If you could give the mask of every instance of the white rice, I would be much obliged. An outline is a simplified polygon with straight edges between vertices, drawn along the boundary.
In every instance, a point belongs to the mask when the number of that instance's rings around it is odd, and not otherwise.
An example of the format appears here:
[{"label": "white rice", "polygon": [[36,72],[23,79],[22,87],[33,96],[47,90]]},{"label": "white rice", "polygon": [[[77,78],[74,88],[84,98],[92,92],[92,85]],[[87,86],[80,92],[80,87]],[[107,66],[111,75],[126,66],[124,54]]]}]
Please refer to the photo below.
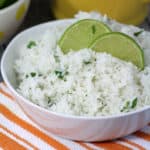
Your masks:
[{"label": "white rice", "polygon": [[139,44],[143,48],[146,62],[146,66],[144,71],[140,71],[136,66],[131,63],[123,61],[108,54],[104,53],[98,53],[86,48],[76,52],[72,51],[64,55],[59,47],[58,48],[57,42],[64,31],[70,24],[65,25],[61,28],[55,27],[49,31],[46,31],[41,40],[35,41],[36,45],[29,50],[27,47],[28,43],[25,43],[20,51],[20,58],[15,63],[15,69],[18,75],[19,84],[17,90],[26,98],[34,103],[52,111],[73,115],[86,116],[94,116],[111,115],[123,113],[135,110],[150,104],[150,66],[149,68],[150,60],[150,33],[144,30],[138,37],[134,36],[134,33],[140,31],[141,29],[133,26],[129,26],[121,24],[109,19],[105,16],[101,16],[100,14],[93,12],[91,13],[81,12],[76,15],[76,19],[81,19],[90,18],[99,20],[105,23],[114,31],[122,32],[134,38]]}]

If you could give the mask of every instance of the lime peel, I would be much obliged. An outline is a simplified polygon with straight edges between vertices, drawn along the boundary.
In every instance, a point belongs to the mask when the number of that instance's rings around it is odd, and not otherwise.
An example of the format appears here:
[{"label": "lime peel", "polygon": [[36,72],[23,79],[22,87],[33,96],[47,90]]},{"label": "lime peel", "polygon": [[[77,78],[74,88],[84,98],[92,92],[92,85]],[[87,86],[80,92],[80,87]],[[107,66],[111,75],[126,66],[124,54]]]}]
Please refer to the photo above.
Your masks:
[{"label": "lime peel", "polygon": [[58,43],[58,44],[64,53],[66,53],[70,51],[71,50],[79,50],[83,48],[88,48],[94,40],[101,35],[105,33],[111,32],[111,29],[106,25],[100,21],[92,19],[85,19],[76,22],[67,28],[63,35],[61,37]]},{"label": "lime peel", "polygon": [[112,33],[107,33],[101,36],[100,36],[95,40],[93,42],[89,47],[93,50],[97,51],[98,52],[104,52],[109,53],[113,56],[119,58],[123,60],[132,62],[135,65],[139,68],[142,69],[144,69],[144,56],[143,51],[140,46],[136,43],[136,41],[127,35],[123,33],[117,32],[110,32]]}]

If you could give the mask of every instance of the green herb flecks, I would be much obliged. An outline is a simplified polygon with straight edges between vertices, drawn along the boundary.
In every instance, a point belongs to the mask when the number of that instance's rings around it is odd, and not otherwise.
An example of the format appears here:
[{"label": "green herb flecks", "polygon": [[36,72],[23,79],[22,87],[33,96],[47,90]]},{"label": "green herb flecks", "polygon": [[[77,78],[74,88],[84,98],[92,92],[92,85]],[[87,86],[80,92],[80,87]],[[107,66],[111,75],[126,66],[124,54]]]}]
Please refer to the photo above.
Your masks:
[{"label": "green herb flecks", "polygon": [[139,99],[135,98],[132,102],[128,101],[127,101],[121,110],[121,112],[128,112],[129,110],[130,109],[134,109],[137,105],[137,100]]},{"label": "green herb flecks", "polygon": [[48,106],[50,107],[54,104],[52,98],[50,97],[48,97]]},{"label": "green herb flecks", "polygon": [[51,97],[48,97],[48,103],[49,105],[52,101]]},{"label": "green herb flecks", "polygon": [[36,46],[36,42],[34,41],[30,41],[27,46],[27,48],[31,49],[32,48]]},{"label": "green herb flecks", "polygon": [[55,73],[59,79],[64,79],[65,76],[68,75],[69,72],[65,71],[55,70]]},{"label": "green herb flecks", "polygon": [[31,74],[27,74],[26,73],[25,78],[34,77],[35,77],[37,74],[39,78],[40,76],[41,78],[42,74],[38,74],[34,72],[29,73]]},{"label": "green herb flecks", "polygon": [[143,30],[137,32],[136,33],[135,31],[134,36],[138,37],[143,31]]},{"label": "green herb flecks", "polygon": [[137,104],[137,98],[135,98],[132,102],[131,108],[135,108]]},{"label": "green herb flecks", "polygon": [[34,72],[32,72],[30,73],[31,77],[35,77],[36,75],[36,73]]},{"label": "green herb flecks", "polygon": [[96,32],[96,28],[94,24],[92,27],[92,33],[95,34]]},{"label": "green herb flecks", "polygon": [[47,96],[47,101],[48,99],[47,104],[48,102],[48,107],[52,107],[51,106],[56,104],[55,100],[53,96]]},{"label": "green herb flecks", "polygon": [[92,61],[84,61],[83,63],[87,65],[92,63],[90,62]]}]

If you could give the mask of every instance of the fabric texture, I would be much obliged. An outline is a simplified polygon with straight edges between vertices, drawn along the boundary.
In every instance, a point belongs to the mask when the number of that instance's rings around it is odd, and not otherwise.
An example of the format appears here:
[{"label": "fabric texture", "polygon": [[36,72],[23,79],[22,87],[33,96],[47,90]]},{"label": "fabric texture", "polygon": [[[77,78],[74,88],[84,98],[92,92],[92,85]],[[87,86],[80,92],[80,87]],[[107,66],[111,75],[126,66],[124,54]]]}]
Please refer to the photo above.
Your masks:
[{"label": "fabric texture", "polygon": [[65,139],[58,137],[57,136],[52,134],[48,134],[45,130],[41,128],[33,122],[28,118],[17,104],[12,96],[10,92],[4,83],[1,83],[0,86],[0,149],[7,150],[23,150],[27,149],[31,150],[35,150],[39,149],[44,150],[55,150],[53,149],[60,150],[98,150],[102,149],[111,150],[144,150],[149,150],[150,148],[150,124],[145,127],[139,131],[136,132],[132,134],[114,141],[106,142],[87,143],[81,142],[77,142]]}]

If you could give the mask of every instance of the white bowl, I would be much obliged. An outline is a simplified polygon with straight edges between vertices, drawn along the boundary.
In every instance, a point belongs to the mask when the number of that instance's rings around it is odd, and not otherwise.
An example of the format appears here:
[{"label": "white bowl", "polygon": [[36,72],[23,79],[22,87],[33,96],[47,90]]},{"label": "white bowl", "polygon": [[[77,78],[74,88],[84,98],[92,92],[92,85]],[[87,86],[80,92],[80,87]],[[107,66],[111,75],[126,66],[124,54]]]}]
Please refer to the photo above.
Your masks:
[{"label": "white bowl", "polygon": [[1,65],[1,69],[3,78],[8,87],[16,99],[16,100],[21,107],[28,116],[39,125],[50,133],[53,133],[62,137],[74,140],[83,141],[102,141],[114,139],[127,135],[138,130],[148,124],[150,120],[150,107],[145,107],[136,111],[118,115],[102,117],[82,117],[66,115],[53,112],[45,109],[34,104],[19,94],[16,90],[17,85],[16,80],[16,75],[13,66],[14,62],[18,57],[18,51],[22,45],[30,39],[39,37],[45,30],[49,29],[53,26],[61,26],[61,24],[72,20],[62,20],[60,21],[56,21],[43,24],[33,27],[23,32],[18,35],[11,41],[6,50],[2,58]]},{"label": "white bowl", "polygon": [[0,45],[7,41],[15,32],[19,26],[22,22],[24,18],[24,16],[25,16],[29,6],[30,0],[18,0],[18,1],[7,7],[2,9],[0,9]]}]

